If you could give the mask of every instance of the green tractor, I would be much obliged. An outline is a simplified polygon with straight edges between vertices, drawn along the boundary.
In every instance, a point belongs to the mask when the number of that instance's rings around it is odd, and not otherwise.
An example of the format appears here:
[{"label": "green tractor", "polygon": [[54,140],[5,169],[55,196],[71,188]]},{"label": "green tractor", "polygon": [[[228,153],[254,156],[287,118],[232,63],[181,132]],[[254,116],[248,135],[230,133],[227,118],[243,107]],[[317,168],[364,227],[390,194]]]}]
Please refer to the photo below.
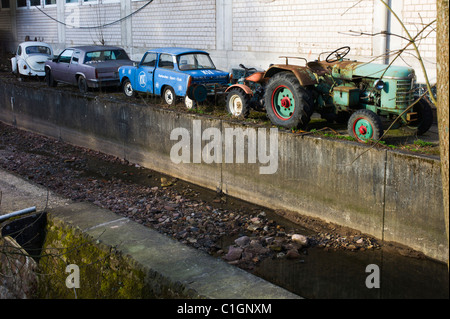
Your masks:
[{"label": "green tractor", "polygon": [[[321,53],[318,60],[308,62],[305,58],[285,57],[287,63],[271,65],[265,72],[257,72],[227,88],[227,108],[230,113],[238,116],[247,115],[249,108],[255,107],[255,101],[260,101],[258,107],[263,107],[272,123],[285,128],[304,128],[309,122],[312,114],[316,112],[329,121],[343,123],[347,122],[349,135],[361,142],[379,139],[383,133],[382,117],[388,120],[394,120],[400,117],[397,122],[414,130],[420,135],[425,133],[432,125],[433,117],[430,103],[425,99],[421,99],[408,110],[407,109],[418,97],[414,94],[415,74],[413,68],[352,61],[343,58],[350,52],[350,47],[346,46],[329,53],[324,61],[320,61]],[[289,64],[289,59],[304,59],[307,65],[301,66]]]}]

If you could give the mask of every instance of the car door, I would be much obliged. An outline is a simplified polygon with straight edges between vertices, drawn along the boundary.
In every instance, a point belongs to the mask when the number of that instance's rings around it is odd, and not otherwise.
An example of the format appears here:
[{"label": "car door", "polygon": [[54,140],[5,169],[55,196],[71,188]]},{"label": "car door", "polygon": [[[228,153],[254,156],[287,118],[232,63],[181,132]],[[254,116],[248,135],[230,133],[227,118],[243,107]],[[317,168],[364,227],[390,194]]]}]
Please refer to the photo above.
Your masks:
[{"label": "car door", "polygon": [[141,62],[138,67],[137,71],[135,75],[134,84],[135,90],[143,92],[154,93],[154,75],[157,59],[157,53],[152,52],[148,52],[143,58]]},{"label": "car door", "polygon": [[81,51],[79,50],[74,50],[68,70],[68,81],[73,84],[76,84],[76,74],[78,73],[82,73],[85,77],[86,75],[81,71],[83,71],[81,66],[80,65],[80,59]]},{"label": "car door", "polygon": [[56,81],[60,81],[68,83],[72,82],[69,77],[69,69],[70,63],[74,50],[72,49],[66,49],[60,54],[56,60],[56,63],[53,64],[51,70],[53,77]]}]

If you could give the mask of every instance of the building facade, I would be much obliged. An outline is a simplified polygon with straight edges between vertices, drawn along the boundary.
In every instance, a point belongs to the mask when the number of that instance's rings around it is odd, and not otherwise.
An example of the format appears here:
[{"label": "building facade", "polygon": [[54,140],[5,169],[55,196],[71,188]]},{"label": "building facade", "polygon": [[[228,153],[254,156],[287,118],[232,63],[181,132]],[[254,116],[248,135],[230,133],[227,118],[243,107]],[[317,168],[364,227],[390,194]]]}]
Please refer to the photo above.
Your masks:
[{"label": "building facade", "polygon": [[[349,58],[364,61],[393,62],[399,65],[410,65],[416,69],[419,83],[424,81],[424,75],[408,35],[415,38],[430,82],[434,83],[436,78],[436,40],[435,27],[436,9],[435,0],[385,0],[396,14],[391,13],[381,0],[158,0],[1,0],[0,17],[0,40],[3,50],[13,52],[18,43],[28,38],[40,40],[51,44],[57,54],[66,46],[93,44],[117,45],[123,47],[134,60],[139,60],[146,49],[167,46],[195,47],[210,52],[218,68],[230,69],[241,63],[249,67],[265,69],[272,63],[284,62],[279,56],[300,56],[314,61],[321,52],[332,51],[343,46],[351,46]],[[410,44],[400,58],[395,59],[395,54]],[[401,20],[408,32],[404,30],[397,18]]]}]

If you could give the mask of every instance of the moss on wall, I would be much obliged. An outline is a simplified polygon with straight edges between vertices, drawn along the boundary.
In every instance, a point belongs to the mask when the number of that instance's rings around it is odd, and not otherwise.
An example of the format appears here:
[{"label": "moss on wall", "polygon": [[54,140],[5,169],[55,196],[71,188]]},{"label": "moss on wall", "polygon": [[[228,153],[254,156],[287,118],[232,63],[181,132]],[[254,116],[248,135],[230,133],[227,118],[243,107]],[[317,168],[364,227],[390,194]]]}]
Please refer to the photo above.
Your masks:
[{"label": "moss on wall", "polygon": [[[42,256],[39,261],[38,272],[38,287],[37,298],[50,299],[70,299],[74,298],[83,299],[133,299],[156,298],[203,298],[196,291],[187,287],[183,283],[173,281],[159,273],[145,267],[138,263],[131,257],[122,253],[113,247],[104,244],[91,236],[53,216],[48,214],[46,239],[43,246]],[[79,268],[80,288],[67,288],[66,279],[72,272],[66,272],[66,267],[71,264],[76,264]]]},{"label": "moss on wall", "polygon": [[[145,272],[136,265],[131,259],[124,256],[118,251],[99,242],[82,233],[79,229],[68,227],[58,220],[50,218],[47,227],[47,234],[39,264],[39,281],[38,298],[45,298],[113,298],[117,299],[144,298],[149,297],[145,282]],[[79,268],[80,288],[66,288],[66,278],[71,274],[65,270],[68,264],[76,264]]]}]

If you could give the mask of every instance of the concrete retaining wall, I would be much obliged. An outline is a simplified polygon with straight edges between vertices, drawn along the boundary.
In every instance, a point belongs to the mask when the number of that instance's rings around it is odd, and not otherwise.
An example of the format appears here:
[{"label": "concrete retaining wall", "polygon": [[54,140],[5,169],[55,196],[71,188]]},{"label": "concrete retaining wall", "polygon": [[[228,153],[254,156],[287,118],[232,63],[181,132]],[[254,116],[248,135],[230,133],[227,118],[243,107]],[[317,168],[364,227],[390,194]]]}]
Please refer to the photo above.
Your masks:
[{"label": "concrete retaining wall", "polygon": [[[201,122],[201,129],[215,128],[224,133],[227,128],[239,128],[235,124],[226,120],[181,113],[156,107],[118,102],[92,95],[86,96],[48,88],[39,89],[0,82],[0,120],[10,124],[71,143],[123,158],[138,164],[211,189],[219,189],[232,196],[274,209],[283,209],[353,228],[381,239],[402,243],[440,261],[448,261],[448,244],[446,240],[439,161],[425,157],[384,150],[371,149],[351,165],[357,155],[367,150],[366,146],[357,143],[337,141],[307,136],[302,137],[286,132],[278,132],[278,168],[275,174],[260,175],[260,167],[268,165],[259,163],[204,163],[172,163],[170,156],[171,148],[179,141],[169,139],[174,128],[187,128],[192,143],[194,126]],[[202,141],[201,149],[212,140]],[[269,130],[263,135],[269,141]]]},{"label": "concrete retaining wall", "polygon": [[[0,213],[16,211],[34,203],[38,212],[36,218],[30,216],[7,221],[0,226],[0,298],[89,299],[145,299],[150,298],[199,299],[297,299],[301,297],[237,267],[197,249],[185,245],[148,227],[87,202],[77,203],[48,191],[45,187],[35,184],[0,169],[0,187],[3,197]],[[40,233],[46,233],[37,262],[26,255],[17,242],[8,236],[2,237],[4,229],[14,224],[12,237],[20,237],[23,247],[29,246],[30,240]],[[78,278],[78,288],[66,284],[70,272],[71,278]],[[67,270],[67,265],[77,265],[79,271]]]}]

